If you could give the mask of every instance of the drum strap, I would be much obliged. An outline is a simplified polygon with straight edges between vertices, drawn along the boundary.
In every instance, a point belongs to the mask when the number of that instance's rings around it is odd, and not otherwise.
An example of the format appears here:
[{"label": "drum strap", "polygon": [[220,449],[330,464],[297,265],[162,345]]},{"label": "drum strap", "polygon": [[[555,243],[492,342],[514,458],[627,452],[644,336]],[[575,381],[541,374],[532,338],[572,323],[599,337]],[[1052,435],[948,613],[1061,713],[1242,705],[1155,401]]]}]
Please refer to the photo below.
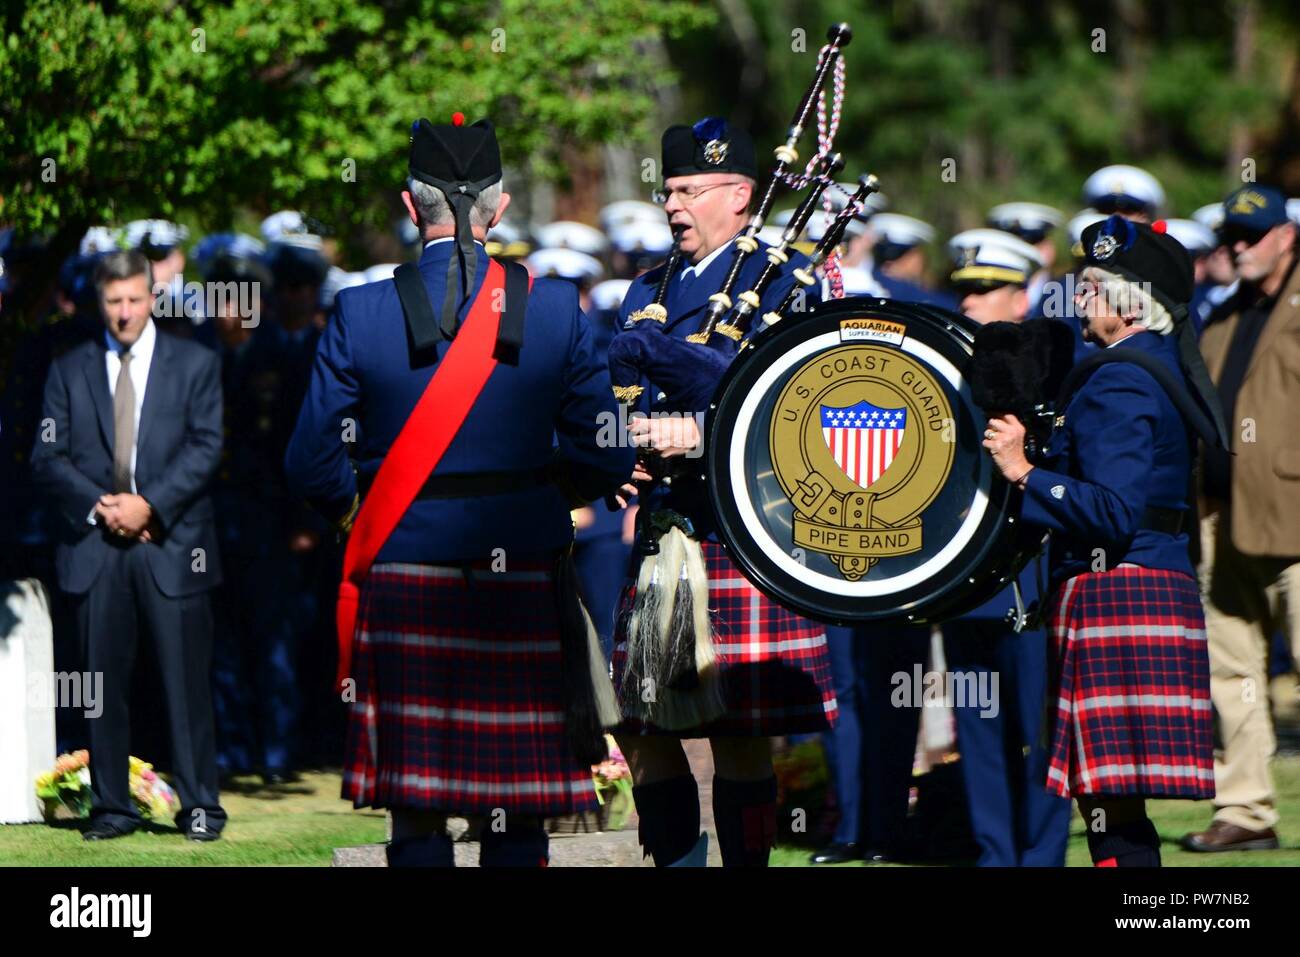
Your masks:
[{"label": "drum strap", "polygon": [[1077,364],[1066,377],[1056,403],[1058,415],[1063,411],[1077,392],[1100,366],[1113,362],[1126,362],[1137,365],[1149,373],[1167,394],[1187,426],[1212,448],[1219,444],[1217,431],[1210,418],[1193,399],[1191,395],[1175,378],[1167,366],[1155,357],[1133,349],[1102,351],[1090,356]]}]

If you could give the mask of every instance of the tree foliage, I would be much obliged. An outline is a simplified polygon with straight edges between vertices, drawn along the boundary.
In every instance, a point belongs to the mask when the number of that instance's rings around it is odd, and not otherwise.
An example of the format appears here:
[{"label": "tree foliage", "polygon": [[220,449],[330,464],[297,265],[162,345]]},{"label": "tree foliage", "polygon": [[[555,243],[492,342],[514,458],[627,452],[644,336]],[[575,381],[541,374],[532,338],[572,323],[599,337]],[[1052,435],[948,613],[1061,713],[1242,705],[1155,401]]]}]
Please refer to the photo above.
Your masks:
[{"label": "tree foliage", "polygon": [[[807,83],[827,25],[842,19],[854,26],[854,38],[846,50],[847,92],[837,148],[849,158],[849,173],[876,171],[897,210],[921,215],[948,230],[976,224],[991,204],[1014,199],[1046,201],[1071,212],[1079,208],[1081,183],[1090,172],[1109,163],[1141,164],[1162,180],[1175,216],[1223,196],[1240,178],[1240,159],[1252,158],[1260,181],[1272,178],[1300,193],[1300,183],[1285,165],[1287,152],[1274,136],[1289,106],[1300,49],[1300,13],[1292,2],[1229,0],[1191,4],[1129,0],[903,0],[866,4],[853,0],[735,0],[719,3],[725,14],[717,28],[685,36],[670,46],[678,64],[709,62],[711,79],[685,91],[691,111],[737,114],[750,120],[761,150],[778,142]],[[739,89],[745,30],[735,20],[750,20],[764,58],[759,97],[745,96]],[[955,160],[955,181],[941,178],[944,160]],[[796,49],[800,30],[806,38],[806,50]]]},{"label": "tree foliage", "polygon": [[489,114],[499,127],[505,161],[538,176],[559,178],[562,147],[645,135],[655,121],[652,87],[673,79],[643,72],[637,52],[653,41],[705,27],[712,16],[706,5],[682,0],[643,4],[609,0],[390,0],[102,0],[17,0],[3,13],[6,38],[0,50],[0,150],[5,156],[4,182],[0,182],[0,219],[28,232],[58,228],[77,236],[90,221],[115,222],[142,215],[192,216],[211,230],[230,225],[235,209],[301,207],[340,234],[385,218],[383,201],[403,179],[409,126],[420,115],[444,122],[458,109],[471,120]]}]

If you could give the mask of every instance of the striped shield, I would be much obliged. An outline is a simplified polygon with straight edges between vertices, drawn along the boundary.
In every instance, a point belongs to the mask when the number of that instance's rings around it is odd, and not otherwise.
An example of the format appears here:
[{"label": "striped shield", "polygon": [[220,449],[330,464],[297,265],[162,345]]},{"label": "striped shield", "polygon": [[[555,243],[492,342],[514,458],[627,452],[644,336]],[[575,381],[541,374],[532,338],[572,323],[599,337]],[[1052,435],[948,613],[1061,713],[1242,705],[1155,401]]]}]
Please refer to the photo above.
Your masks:
[{"label": "striped shield", "polygon": [[822,433],[827,446],[837,464],[851,480],[864,489],[869,489],[889,468],[902,444],[907,422],[907,409],[883,409],[863,400],[853,406],[838,408],[821,405]]}]

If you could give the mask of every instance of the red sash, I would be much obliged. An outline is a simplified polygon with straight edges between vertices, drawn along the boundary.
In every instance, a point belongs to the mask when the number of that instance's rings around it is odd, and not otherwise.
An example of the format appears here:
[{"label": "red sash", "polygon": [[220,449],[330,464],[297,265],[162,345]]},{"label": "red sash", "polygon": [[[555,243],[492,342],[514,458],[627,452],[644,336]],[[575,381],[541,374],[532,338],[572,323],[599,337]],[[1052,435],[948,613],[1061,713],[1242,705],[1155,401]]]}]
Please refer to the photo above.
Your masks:
[{"label": "red sash", "polygon": [[351,669],[351,655],[358,607],[359,589],[375,558],[453,441],[498,362],[494,355],[501,318],[505,273],[501,264],[491,259],[484,282],[457,334],[382,463],[355,520],[346,547],[336,609],[339,661],[336,685],[340,692]]}]

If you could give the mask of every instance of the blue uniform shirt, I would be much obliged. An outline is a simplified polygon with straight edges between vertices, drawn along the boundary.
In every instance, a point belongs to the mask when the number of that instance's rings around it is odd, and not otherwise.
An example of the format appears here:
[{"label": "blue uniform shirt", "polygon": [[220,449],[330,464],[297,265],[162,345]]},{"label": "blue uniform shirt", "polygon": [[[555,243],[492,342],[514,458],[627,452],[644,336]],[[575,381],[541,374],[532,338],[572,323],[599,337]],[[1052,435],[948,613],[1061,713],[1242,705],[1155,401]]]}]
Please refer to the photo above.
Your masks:
[{"label": "blue uniform shirt", "polygon": [[[1052,437],[1050,467],[1037,467],[1028,474],[1022,519],[1053,530],[1049,573],[1054,584],[1082,572],[1112,569],[1123,563],[1193,574],[1188,551],[1188,537],[1140,528],[1146,507],[1187,510],[1192,453],[1187,427],[1166,393],[1150,374],[1135,364],[1120,362],[1098,367],[1073,397],[1065,411],[1065,421]],[[1163,360],[1179,381],[1184,381],[1174,338],[1143,331],[1114,344],[1111,349],[1140,349]]]},{"label": "blue uniform shirt", "polygon": [[[697,274],[684,278],[684,268],[671,280],[665,303],[668,315],[665,332],[680,339],[696,333],[709,305],[709,297],[720,290],[738,251],[733,243],[729,243]],[[690,518],[699,538],[712,537],[712,519],[703,480],[678,477],[670,488],[660,484],[641,506],[650,509],[672,509]],[[762,297],[760,310],[752,316],[746,339],[764,328],[763,313],[776,309],[796,282],[792,270],[807,267],[808,258],[791,249],[788,261]],[[661,265],[634,280],[626,293],[620,312],[620,328],[631,313],[651,302],[665,266]],[[740,294],[754,286],[768,262],[765,252],[768,245],[760,240],[758,249],[746,259],[731,295],[734,303]],[[642,382],[647,387],[642,399],[642,411],[696,411],[666,409],[656,401],[660,391],[654,384]],[[809,309],[820,299],[818,283],[806,288],[805,308]],[[701,465],[700,457],[690,460]]]},{"label": "blue uniform shirt", "polygon": [[873,274],[874,278],[884,289],[886,293],[885,298],[936,306],[960,313],[960,305],[955,296],[939,290],[931,289],[908,280],[890,276],[877,266]]},{"label": "blue uniform shirt", "polygon": [[[599,440],[618,419],[608,373],[593,349],[591,329],[580,311],[575,286],[565,281],[537,279],[528,298],[519,366],[498,364],[434,474],[439,475],[537,469],[551,462],[555,442],[569,482],[593,499],[615,488],[631,474],[635,450]],[[351,446],[359,475],[372,478],[437,368],[437,362],[412,368],[404,315],[392,279],[340,291],[316,354],[309,389],[284,460],[290,486],[333,521],[347,515],[359,487],[349,457]],[[375,562],[439,562],[491,557],[496,548],[515,555],[553,551],[572,542],[570,502],[555,484],[540,484],[532,489],[476,497],[415,500],[380,552]],[[451,241],[426,246],[418,265],[432,304],[442,303]],[[475,295],[486,276],[489,260],[481,244],[476,244]],[[436,348],[439,362],[451,344],[442,341]],[[344,440],[355,432],[354,446]]]}]

